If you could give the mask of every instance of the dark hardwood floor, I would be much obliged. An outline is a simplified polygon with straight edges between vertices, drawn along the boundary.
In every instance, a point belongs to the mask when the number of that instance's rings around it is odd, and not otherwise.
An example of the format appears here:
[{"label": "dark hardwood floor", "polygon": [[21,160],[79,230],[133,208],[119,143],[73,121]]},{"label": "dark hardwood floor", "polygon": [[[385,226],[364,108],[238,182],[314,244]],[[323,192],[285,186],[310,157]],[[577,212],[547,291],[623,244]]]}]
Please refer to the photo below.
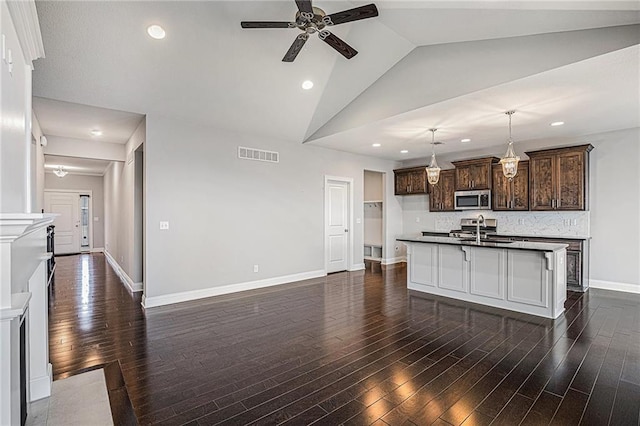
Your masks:
[{"label": "dark hardwood floor", "polygon": [[217,424],[420,425],[573,425],[640,425],[640,296],[629,294],[590,290],[587,294],[569,293],[566,313],[555,321],[433,297],[418,296],[407,293],[405,269],[398,268],[380,272],[343,273],[287,285],[147,310],[140,307],[140,293],[131,296],[101,254],[57,257],[57,269],[50,297],[50,354],[56,380],[98,365],[118,361],[139,424]]}]

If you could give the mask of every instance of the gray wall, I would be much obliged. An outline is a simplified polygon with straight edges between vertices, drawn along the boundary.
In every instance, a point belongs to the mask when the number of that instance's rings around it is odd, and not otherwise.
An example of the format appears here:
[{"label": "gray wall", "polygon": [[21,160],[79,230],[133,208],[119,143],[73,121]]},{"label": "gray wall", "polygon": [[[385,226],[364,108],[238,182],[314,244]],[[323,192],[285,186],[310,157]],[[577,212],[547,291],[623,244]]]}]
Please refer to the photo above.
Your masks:
[{"label": "gray wall", "polygon": [[136,246],[142,244],[141,239],[136,239],[134,230],[135,220],[135,170],[134,151],[144,142],[146,135],[146,123],[143,119],[125,146],[126,161],[122,162],[115,161],[108,167],[104,177],[105,217],[105,249],[117,262],[134,283],[143,283],[142,270],[142,259],[137,257],[136,253],[141,253],[141,249]]},{"label": "gray wall", "polygon": [[[385,216],[388,220],[385,258],[392,258],[394,240],[401,230],[401,211],[399,202],[392,196],[394,162],[319,148],[308,144],[266,139],[261,136],[230,132],[153,115],[147,115],[147,139],[145,143],[146,231],[145,298],[315,271],[324,270],[324,175],[353,178],[354,182],[354,217],[362,219],[364,169],[386,172],[387,198],[392,201],[385,204]],[[237,159],[238,145],[281,152],[278,164]],[[352,229],[354,241],[354,263],[363,263],[363,223]],[[170,221],[170,230],[159,231],[159,221]],[[258,273],[253,272],[253,264],[261,265]]]},{"label": "gray wall", "polygon": [[[54,190],[58,189],[63,190],[92,190],[92,200],[93,210],[91,219],[92,227],[93,249],[104,248],[104,223],[105,225],[104,194],[103,190],[104,184],[104,180],[102,176],[98,176],[67,174],[64,178],[59,178],[52,173],[47,172],[45,175],[45,190]],[[93,219],[97,217],[97,222]]]},{"label": "gray wall", "polygon": [[[590,228],[591,242],[590,277],[593,284],[640,292],[640,208],[640,128],[635,128],[573,138],[519,142],[516,146],[517,154],[526,159],[524,151],[540,149],[556,146],[567,146],[591,143],[595,148],[590,154]],[[403,204],[403,232],[408,233],[415,233],[425,230],[434,230],[436,226],[435,221],[438,216],[451,215],[451,213],[428,213],[428,196],[405,196],[400,198]],[[472,151],[457,155],[456,159],[472,158],[488,155],[503,156],[504,144],[493,149]],[[520,217],[525,218],[534,212],[498,212],[489,214],[490,217],[500,216],[504,219],[511,217]],[[561,224],[564,218],[573,218],[578,213],[562,212],[548,212]],[[452,158],[442,157],[441,167],[449,169]],[[416,161],[408,163],[414,165]]]}]

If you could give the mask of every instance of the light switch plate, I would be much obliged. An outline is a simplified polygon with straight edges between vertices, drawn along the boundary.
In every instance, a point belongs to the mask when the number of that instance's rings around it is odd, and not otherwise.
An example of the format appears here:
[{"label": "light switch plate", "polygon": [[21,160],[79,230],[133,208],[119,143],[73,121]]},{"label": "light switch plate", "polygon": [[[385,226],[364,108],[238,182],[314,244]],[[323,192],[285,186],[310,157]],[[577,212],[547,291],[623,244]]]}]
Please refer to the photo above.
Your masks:
[{"label": "light switch plate", "polygon": [[99,217],[94,217],[94,222],[98,222],[99,221]]},{"label": "light switch plate", "polygon": [[167,221],[160,221],[159,225],[161,230],[168,230],[169,228],[169,222]]}]

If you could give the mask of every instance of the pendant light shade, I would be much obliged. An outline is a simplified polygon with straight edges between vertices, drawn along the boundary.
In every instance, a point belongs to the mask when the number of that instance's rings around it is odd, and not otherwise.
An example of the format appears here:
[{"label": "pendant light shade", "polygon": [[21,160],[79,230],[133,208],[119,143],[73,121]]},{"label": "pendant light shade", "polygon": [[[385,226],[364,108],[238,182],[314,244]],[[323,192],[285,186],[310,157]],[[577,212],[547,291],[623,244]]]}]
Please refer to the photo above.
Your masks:
[{"label": "pendant light shade", "polygon": [[435,151],[435,132],[438,130],[434,128],[433,129],[429,129],[432,133],[432,152],[431,161],[429,165],[426,169],[427,176],[428,182],[432,185],[436,185],[438,182],[441,169],[438,165],[436,160]]},{"label": "pendant light shade", "polygon": [[62,178],[68,174],[68,173],[64,168],[63,166],[57,166],[59,167],[52,172],[57,176],[57,177]]},{"label": "pendant light shade", "polygon": [[511,126],[511,117],[516,111],[512,110],[505,112],[509,117],[509,132],[508,147],[504,157],[500,161],[502,168],[504,176],[511,180],[515,177],[517,173],[518,163],[520,159],[515,153],[513,147],[512,133]]}]

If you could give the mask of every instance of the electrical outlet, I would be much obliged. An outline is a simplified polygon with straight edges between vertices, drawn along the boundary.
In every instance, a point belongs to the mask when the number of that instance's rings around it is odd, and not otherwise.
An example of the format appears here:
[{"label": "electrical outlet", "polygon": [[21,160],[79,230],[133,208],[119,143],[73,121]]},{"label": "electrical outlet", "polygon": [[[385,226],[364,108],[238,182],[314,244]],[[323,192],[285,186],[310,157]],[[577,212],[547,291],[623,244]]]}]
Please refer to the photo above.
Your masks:
[{"label": "electrical outlet", "polygon": [[417,222],[415,223],[419,223],[420,221],[420,217],[416,217],[415,221]]},{"label": "electrical outlet", "polygon": [[359,224],[361,223],[361,218],[356,218],[356,223]]},{"label": "electrical outlet", "polygon": [[169,228],[169,222],[167,221],[160,221],[159,226],[161,230],[168,230]]},{"label": "electrical outlet", "polygon": [[518,222],[520,225],[524,225],[525,224],[525,220],[524,218],[520,218],[519,220],[518,218]]},{"label": "electrical outlet", "polygon": [[255,273],[259,272],[259,265],[255,264],[257,265],[253,265],[253,272]]}]

